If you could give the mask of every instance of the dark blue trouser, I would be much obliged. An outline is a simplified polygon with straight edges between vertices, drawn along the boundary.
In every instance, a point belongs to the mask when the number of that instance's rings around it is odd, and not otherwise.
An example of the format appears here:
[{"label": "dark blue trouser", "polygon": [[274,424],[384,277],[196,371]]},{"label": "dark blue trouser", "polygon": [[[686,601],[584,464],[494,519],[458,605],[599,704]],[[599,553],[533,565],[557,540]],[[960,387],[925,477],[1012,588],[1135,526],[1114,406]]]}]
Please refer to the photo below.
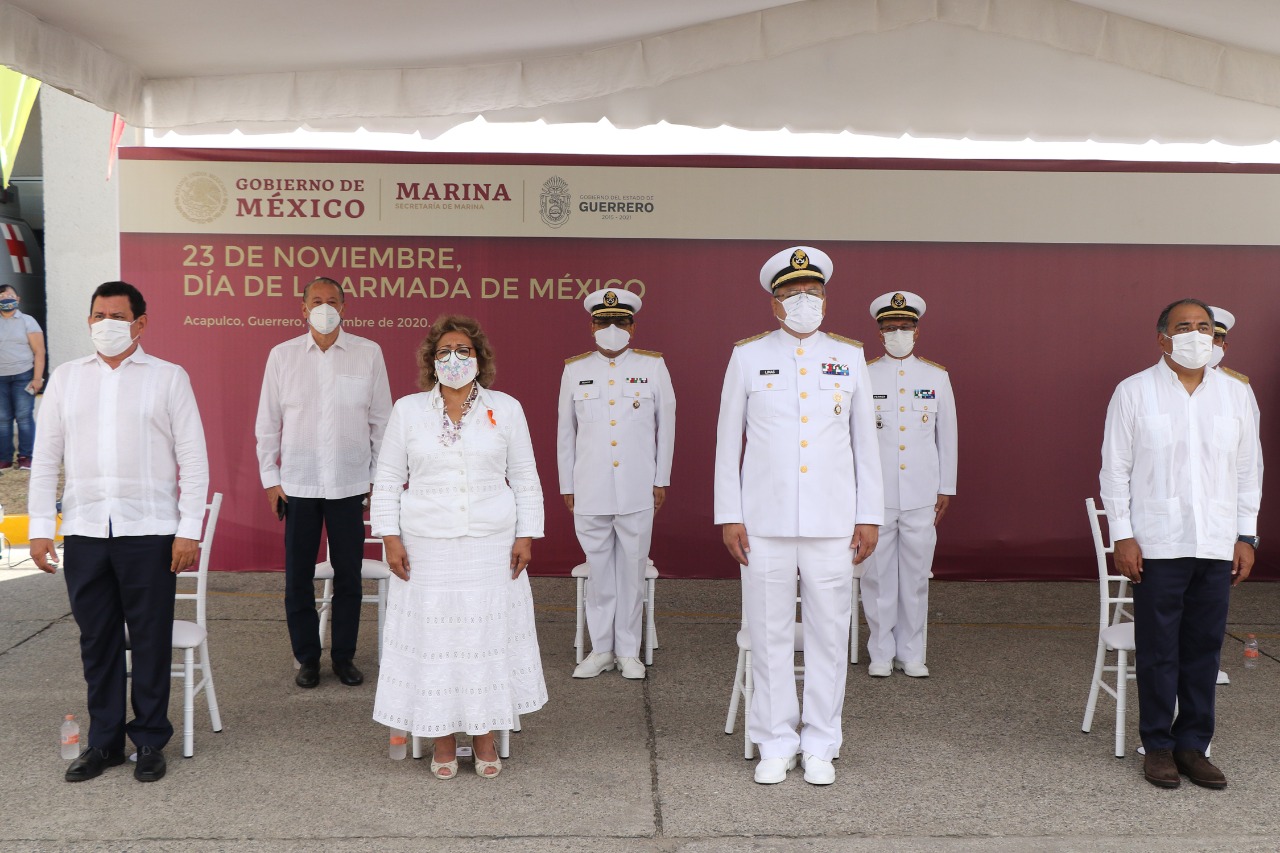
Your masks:
[{"label": "dark blue trouser", "polygon": [[285,609],[293,652],[299,662],[316,662],[320,659],[319,617],[316,609],[314,579],[322,529],[327,532],[330,558],[334,568],[333,598],[331,613],[332,638],[331,659],[336,660],[351,660],[355,654],[358,635],[362,590],[361,574],[364,540],[363,508],[364,494],[341,499],[288,497],[285,521]]},{"label": "dark blue trouser", "polygon": [[35,433],[34,406],[34,396],[25,390],[26,386],[31,383],[34,377],[34,369],[8,376],[0,376],[0,458],[12,460],[11,445],[13,437],[13,423],[17,422],[18,446],[18,456],[32,457]]},{"label": "dark blue trouser", "polygon": [[[90,721],[89,746],[114,751],[123,749],[126,733],[137,747],[164,748],[174,731],[168,717],[171,681],[172,641],[176,576],[171,572],[173,535],[102,537],[67,536],[65,540],[64,571],[71,608],[81,633],[80,647],[87,692]],[[134,719],[126,725],[125,627],[127,623],[132,654],[132,704]]]},{"label": "dark blue trouser", "polygon": [[1143,561],[1142,582],[1133,586],[1136,652],[1136,677],[1139,695],[1139,732],[1146,750],[1165,749],[1205,751],[1214,735],[1216,680],[1226,625],[1231,585],[1231,560],[1180,558]]}]

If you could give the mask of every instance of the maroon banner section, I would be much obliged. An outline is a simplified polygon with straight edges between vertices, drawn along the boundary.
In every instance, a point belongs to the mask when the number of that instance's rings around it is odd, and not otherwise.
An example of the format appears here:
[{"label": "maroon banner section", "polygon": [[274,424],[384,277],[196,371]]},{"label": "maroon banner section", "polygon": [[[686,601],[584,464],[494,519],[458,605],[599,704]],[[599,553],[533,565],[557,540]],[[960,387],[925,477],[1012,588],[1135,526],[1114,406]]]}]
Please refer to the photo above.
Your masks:
[{"label": "maroon banner section", "polygon": [[[376,340],[384,349],[395,398],[415,392],[415,351],[430,321],[447,312],[479,318],[496,349],[497,387],[522,401],[531,426],[547,509],[546,539],[534,543],[533,567],[538,574],[565,574],[583,558],[556,483],[556,400],[563,359],[593,348],[581,295],[602,286],[626,286],[644,294],[633,343],[665,354],[679,400],[675,465],[667,504],[656,520],[652,556],[664,577],[732,578],[737,570],[712,522],[712,471],[721,380],[734,341],[774,328],[768,297],[756,281],[761,262],[793,241],[265,236],[220,237],[126,233],[122,237],[123,277],[141,287],[149,302],[148,352],[182,364],[192,376],[208,436],[213,489],[227,494],[219,527],[219,567],[266,571],[282,567],[281,529],[263,497],[255,459],[253,426],[266,356],[271,345],[304,333],[300,288],[317,275],[333,276],[348,285],[346,331]],[[846,242],[822,244],[836,265],[823,329],[865,341],[868,359],[882,354],[867,306],[880,292],[909,288],[928,300],[916,353],[948,366],[958,402],[960,445],[959,491],[941,528],[934,572],[938,578],[1003,580],[1095,577],[1083,499],[1097,493],[1103,419],[1115,384],[1158,359],[1156,317],[1167,302],[1190,295],[1230,309],[1238,318],[1225,364],[1250,376],[1262,410],[1264,455],[1278,446],[1267,413],[1276,411],[1276,359],[1265,350],[1280,309],[1274,294],[1280,275],[1280,248]],[[1278,561],[1264,544],[1257,574],[1275,578]],[[1264,499],[1260,533],[1266,541],[1278,511]]]}]

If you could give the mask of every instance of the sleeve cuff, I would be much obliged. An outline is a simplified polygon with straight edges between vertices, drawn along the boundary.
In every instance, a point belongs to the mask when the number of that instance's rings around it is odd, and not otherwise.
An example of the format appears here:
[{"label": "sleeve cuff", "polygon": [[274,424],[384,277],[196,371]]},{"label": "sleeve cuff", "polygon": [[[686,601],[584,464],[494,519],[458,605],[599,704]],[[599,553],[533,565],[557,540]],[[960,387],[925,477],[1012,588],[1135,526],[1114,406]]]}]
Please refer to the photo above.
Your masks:
[{"label": "sleeve cuff", "polygon": [[40,519],[31,519],[29,522],[28,539],[54,539],[56,531],[56,521]]},{"label": "sleeve cuff", "polygon": [[278,470],[270,472],[264,472],[260,474],[261,483],[263,488],[267,489],[281,485],[281,478]]},{"label": "sleeve cuff", "polygon": [[1257,536],[1257,519],[1255,515],[1250,517],[1239,517],[1237,522],[1238,528],[1238,535],[1243,536]]},{"label": "sleeve cuff", "polygon": [[1114,520],[1108,519],[1111,542],[1132,538],[1134,536],[1131,523],[1128,519],[1120,520]]},{"label": "sleeve cuff", "polygon": [[202,518],[195,520],[180,520],[176,535],[177,537],[199,541],[201,537]]}]

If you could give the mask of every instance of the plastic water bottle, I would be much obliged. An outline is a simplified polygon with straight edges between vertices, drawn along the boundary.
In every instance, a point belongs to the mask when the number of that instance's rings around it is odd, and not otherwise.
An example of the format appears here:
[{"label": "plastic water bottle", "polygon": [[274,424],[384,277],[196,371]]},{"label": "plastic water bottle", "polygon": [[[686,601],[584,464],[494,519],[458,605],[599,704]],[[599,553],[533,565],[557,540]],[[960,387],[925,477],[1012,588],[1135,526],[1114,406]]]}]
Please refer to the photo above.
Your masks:
[{"label": "plastic water bottle", "polygon": [[64,760],[74,760],[80,755],[80,728],[73,714],[67,714],[60,730],[61,756]]},{"label": "plastic water bottle", "polygon": [[392,728],[390,732],[389,741],[389,757],[393,760],[404,760],[407,756],[407,731]]},{"label": "plastic water bottle", "polygon": [[1256,668],[1260,655],[1260,650],[1255,634],[1249,633],[1244,646],[1244,666],[1248,669]]}]

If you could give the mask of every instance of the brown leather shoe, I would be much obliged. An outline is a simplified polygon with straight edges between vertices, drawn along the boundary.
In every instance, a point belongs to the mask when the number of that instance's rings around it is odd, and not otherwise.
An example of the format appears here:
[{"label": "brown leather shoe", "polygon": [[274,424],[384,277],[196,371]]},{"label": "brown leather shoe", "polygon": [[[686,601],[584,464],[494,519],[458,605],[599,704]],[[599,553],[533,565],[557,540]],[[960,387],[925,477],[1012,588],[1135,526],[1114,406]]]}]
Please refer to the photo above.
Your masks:
[{"label": "brown leather shoe", "polygon": [[1196,785],[1218,791],[1227,787],[1227,779],[1220,769],[1210,762],[1202,752],[1189,750],[1179,750],[1172,753],[1172,758],[1178,771],[1185,775]]},{"label": "brown leather shoe", "polygon": [[1170,749],[1160,749],[1156,750],[1148,749],[1144,758],[1143,768],[1144,778],[1150,783],[1159,787],[1172,789],[1180,786],[1181,780]]}]

